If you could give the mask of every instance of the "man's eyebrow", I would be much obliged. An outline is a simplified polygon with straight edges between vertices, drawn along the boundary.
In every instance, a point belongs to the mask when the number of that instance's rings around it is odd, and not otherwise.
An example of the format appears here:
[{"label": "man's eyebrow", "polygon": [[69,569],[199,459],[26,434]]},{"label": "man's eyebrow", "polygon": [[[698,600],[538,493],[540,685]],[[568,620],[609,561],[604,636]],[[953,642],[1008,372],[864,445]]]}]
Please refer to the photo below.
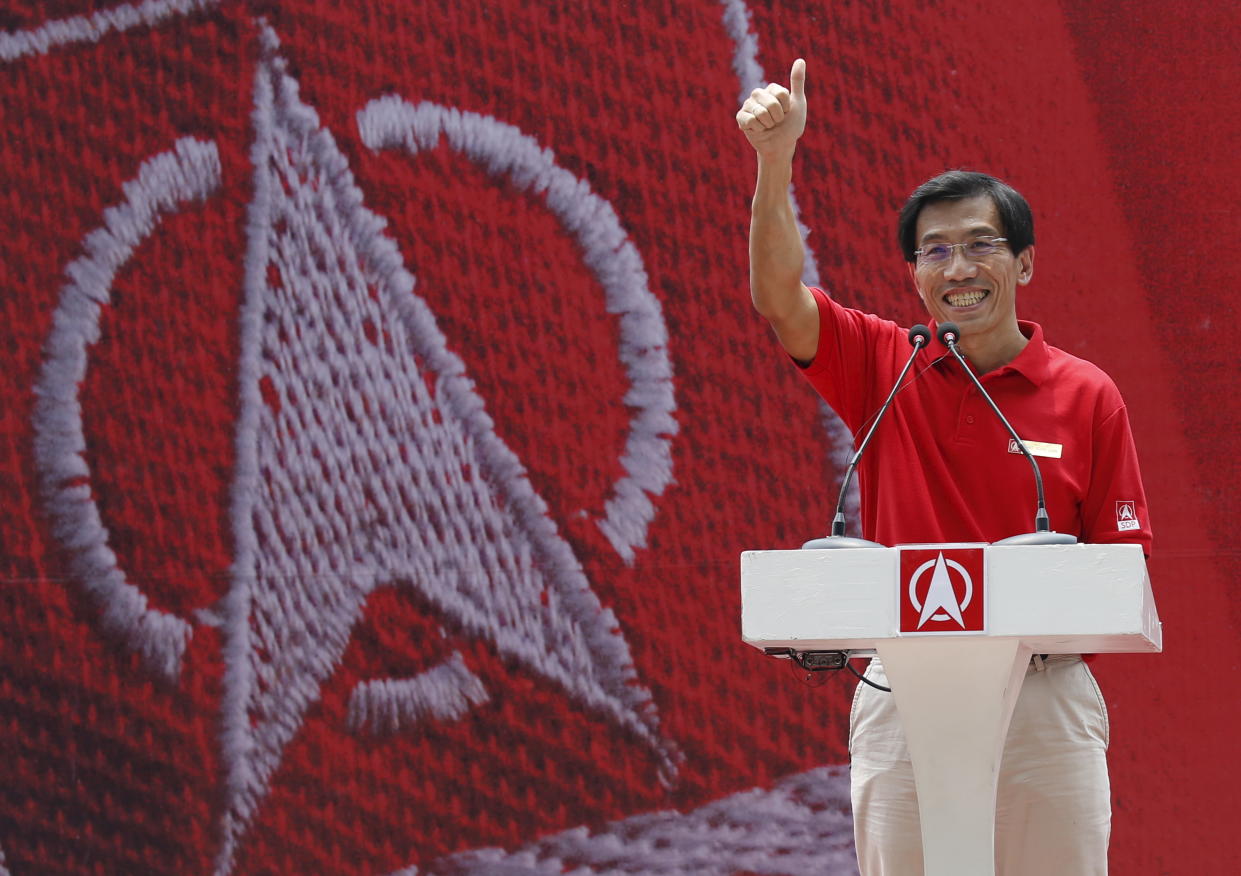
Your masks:
[{"label": "man's eyebrow", "polygon": [[[966,230],[966,236],[999,236],[1000,232],[995,228],[987,224],[981,224],[972,227]],[[920,238],[920,242],[926,242],[931,240],[946,239],[946,232],[936,229],[931,229]]]}]

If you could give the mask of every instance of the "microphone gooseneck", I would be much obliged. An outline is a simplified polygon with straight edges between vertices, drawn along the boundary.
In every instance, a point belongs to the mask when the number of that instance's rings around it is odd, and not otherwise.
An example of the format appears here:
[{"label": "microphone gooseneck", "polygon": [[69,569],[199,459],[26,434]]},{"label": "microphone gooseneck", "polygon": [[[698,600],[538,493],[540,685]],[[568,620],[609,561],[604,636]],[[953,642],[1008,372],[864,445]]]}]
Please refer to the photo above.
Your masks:
[{"label": "microphone gooseneck", "polygon": [[885,415],[919,351],[930,342],[931,334],[927,326],[919,324],[909,329],[908,338],[913,350],[910,355],[862,441],[850,459],[841,484],[830,537],[815,539],[804,544],[803,548],[813,549],[869,547],[884,547],[878,543],[864,539],[847,537],[844,509],[848,488],[857,465],[879,424]]},{"label": "microphone gooseneck", "polygon": [[1040,469],[1036,461],[967,363],[958,346],[960,335],[959,328],[955,323],[947,322],[938,326],[937,336],[956,359],[1008,433],[1021,453],[1029,461],[1034,475],[1037,497],[1034,532],[1017,535],[995,542],[995,544],[1074,544],[1078,540],[1070,534],[1051,531],[1046,509],[1044,487]]}]

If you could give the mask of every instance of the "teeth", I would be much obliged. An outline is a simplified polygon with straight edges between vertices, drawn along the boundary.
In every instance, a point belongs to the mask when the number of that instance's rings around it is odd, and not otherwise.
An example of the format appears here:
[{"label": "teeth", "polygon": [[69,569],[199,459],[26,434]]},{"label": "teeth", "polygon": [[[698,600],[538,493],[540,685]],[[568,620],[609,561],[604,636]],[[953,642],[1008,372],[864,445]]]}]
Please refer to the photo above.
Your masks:
[{"label": "teeth", "polygon": [[978,290],[965,290],[956,292],[949,293],[946,297],[949,304],[955,307],[965,307],[974,305],[982,301],[985,296],[985,292]]}]

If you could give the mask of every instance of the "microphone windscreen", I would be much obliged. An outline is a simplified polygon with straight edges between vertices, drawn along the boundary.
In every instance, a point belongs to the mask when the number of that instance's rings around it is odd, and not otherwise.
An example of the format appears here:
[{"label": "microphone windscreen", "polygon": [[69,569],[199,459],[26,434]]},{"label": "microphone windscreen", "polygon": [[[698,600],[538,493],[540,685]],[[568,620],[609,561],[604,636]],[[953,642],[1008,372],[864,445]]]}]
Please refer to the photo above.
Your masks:
[{"label": "microphone windscreen", "polygon": [[938,325],[937,335],[939,340],[947,346],[950,342],[955,343],[959,341],[959,330],[957,324],[950,322],[946,322]]},{"label": "microphone windscreen", "polygon": [[913,346],[917,346],[920,338],[923,345],[929,343],[931,336],[930,329],[925,325],[919,324],[914,326],[909,330],[908,337],[909,343]]}]

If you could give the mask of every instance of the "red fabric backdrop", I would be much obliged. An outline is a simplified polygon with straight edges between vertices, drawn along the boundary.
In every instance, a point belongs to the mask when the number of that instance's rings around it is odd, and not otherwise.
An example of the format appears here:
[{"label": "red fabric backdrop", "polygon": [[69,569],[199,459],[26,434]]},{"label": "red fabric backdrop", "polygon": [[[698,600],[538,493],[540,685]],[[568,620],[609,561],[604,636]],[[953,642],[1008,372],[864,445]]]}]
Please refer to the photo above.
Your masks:
[{"label": "red fabric backdrop", "polygon": [[[1101,658],[1094,664],[1111,707],[1115,873],[1231,874],[1241,862],[1232,816],[1241,773],[1230,754],[1239,680],[1238,423],[1234,233],[1239,211],[1238,15],[1233,4],[830,3],[430,4],[183,0],[139,5],[66,0],[7,4],[1,41],[0,394],[0,873],[421,872],[764,872],[851,871],[840,774],[852,690],[843,677],[813,688],[738,641],[737,553],[748,548],[794,546],[825,528],[843,447],[747,302],[745,239],[754,159],[731,118],[755,71],[783,81],[793,57],[807,57],[810,124],[797,160],[796,195],[821,283],[842,301],[913,322],[920,314],[893,239],[894,212],[913,185],[949,166],[989,169],[1027,193],[1038,217],[1037,275],[1019,305],[1053,342],[1106,368],[1129,401],[1157,533],[1151,572],[1165,628],[1165,654]],[[803,816],[810,832],[802,847],[778,832]],[[147,221],[108,210],[159,202]]]}]

